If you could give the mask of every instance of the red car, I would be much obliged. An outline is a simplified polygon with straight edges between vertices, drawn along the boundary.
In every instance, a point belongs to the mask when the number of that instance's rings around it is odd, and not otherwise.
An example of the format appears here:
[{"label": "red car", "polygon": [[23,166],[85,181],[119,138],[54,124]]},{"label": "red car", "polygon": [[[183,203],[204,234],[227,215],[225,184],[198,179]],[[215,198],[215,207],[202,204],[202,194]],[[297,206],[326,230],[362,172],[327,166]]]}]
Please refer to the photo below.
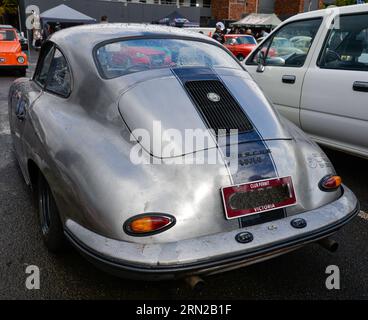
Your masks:
[{"label": "red car", "polygon": [[171,61],[170,57],[164,50],[141,47],[126,47],[119,51],[121,52],[115,53],[112,57],[112,62],[117,65],[122,66],[130,67],[140,65],[145,65],[148,67],[162,67],[160,66],[170,65]]},{"label": "red car", "polygon": [[243,61],[257,45],[257,42],[253,36],[249,35],[229,34],[231,35],[225,35],[225,46],[241,61]]}]

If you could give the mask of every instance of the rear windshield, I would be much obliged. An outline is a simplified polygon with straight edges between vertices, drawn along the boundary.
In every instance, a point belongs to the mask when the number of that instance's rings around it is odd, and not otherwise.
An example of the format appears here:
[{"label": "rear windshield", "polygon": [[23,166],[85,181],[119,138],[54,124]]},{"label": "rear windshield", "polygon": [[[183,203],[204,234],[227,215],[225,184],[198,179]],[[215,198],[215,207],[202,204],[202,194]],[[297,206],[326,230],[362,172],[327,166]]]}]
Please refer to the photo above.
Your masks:
[{"label": "rear windshield", "polygon": [[16,39],[15,32],[12,30],[0,30],[0,41],[14,41]]},{"label": "rear windshield", "polygon": [[98,48],[96,54],[99,66],[105,78],[113,78],[141,71],[162,68],[201,66],[210,67],[220,67],[241,69],[238,63],[224,50],[214,45],[198,41],[174,39],[137,39],[135,40],[128,40],[111,43]]}]

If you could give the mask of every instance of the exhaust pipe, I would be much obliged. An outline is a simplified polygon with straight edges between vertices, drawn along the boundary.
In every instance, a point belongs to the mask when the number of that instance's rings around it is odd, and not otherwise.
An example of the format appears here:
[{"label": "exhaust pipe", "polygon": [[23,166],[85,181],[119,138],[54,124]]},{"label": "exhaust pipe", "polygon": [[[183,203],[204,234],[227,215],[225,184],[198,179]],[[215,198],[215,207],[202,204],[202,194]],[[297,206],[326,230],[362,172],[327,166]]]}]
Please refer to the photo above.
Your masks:
[{"label": "exhaust pipe", "polygon": [[205,281],[201,278],[198,276],[192,276],[185,278],[185,281],[193,291],[199,292],[202,291],[205,285]]},{"label": "exhaust pipe", "polygon": [[332,253],[337,251],[339,245],[338,244],[336,241],[329,238],[326,238],[319,241],[318,240],[318,244],[322,246],[324,248]]}]

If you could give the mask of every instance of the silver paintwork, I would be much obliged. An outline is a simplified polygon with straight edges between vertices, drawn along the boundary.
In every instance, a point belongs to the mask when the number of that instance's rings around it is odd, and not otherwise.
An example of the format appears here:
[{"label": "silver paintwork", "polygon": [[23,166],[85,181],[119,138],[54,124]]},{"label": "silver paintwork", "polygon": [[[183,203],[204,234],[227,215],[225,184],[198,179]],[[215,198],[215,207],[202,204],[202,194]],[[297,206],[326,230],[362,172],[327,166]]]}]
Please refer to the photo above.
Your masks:
[{"label": "silver paintwork", "polygon": [[[157,263],[157,254],[165,255],[167,264],[203,258],[203,245],[189,249],[188,244],[194,244],[206,237],[214,237],[218,254],[233,254],[243,249],[230,237],[239,231],[238,220],[225,221],[219,189],[232,184],[232,177],[218,174],[226,164],[222,161],[214,165],[203,166],[189,165],[133,165],[129,157],[131,148],[137,143],[130,141],[130,130],[137,128],[151,129],[153,120],[160,119],[164,128],[175,128],[179,130],[205,128],[194,107],[177,80],[168,69],[139,72],[111,80],[105,80],[101,78],[94,63],[92,52],[95,45],[105,40],[135,36],[162,36],[189,37],[218,45],[207,37],[170,28],[112,24],[106,25],[75,27],[55,33],[50,40],[56,44],[66,57],[73,74],[73,91],[66,100],[44,91],[30,79],[18,79],[10,89],[9,100],[10,125],[17,157],[27,184],[31,184],[30,163],[36,165],[49,182],[64,224],[78,238],[88,246],[100,250],[102,245],[107,254],[126,259],[143,258],[136,250],[144,248],[149,251],[147,263]],[[357,199],[346,189],[350,197],[341,198],[341,191],[327,193],[319,190],[317,184],[324,175],[335,173],[334,168],[319,147],[308,139],[298,128],[279,116],[246,71],[222,68],[215,70],[238,100],[262,135],[271,151],[277,167],[279,176],[292,176],[298,200],[298,205],[286,209],[288,218],[277,223],[285,226],[278,230],[274,236],[264,237],[259,232],[259,241],[266,245],[287,237],[286,224],[292,215],[314,212],[310,216],[311,226],[335,222],[351,213],[349,209],[357,205]],[[175,227],[154,236],[136,238],[123,233],[122,225],[129,217],[146,212],[160,212],[173,214],[177,220]],[[27,102],[25,120],[21,121],[16,117],[14,99],[20,94]],[[177,154],[184,157],[193,158],[202,156],[206,150],[197,149],[185,155]],[[186,246],[185,255],[178,255],[173,252],[179,247]],[[207,254],[211,259],[213,242],[209,242]],[[252,172],[251,167],[244,177],[244,183]],[[261,225],[253,228],[255,230],[268,229]],[[129,248],[128,254],[122,251],[123,246]],[[162,252],[163,245],[169,252]],[[144,153],[145,157],[150,158],[149,153]]]},{"label": "silver paintwork", "polygon": [[[71,220],[67,220],[66,224],[67,232],[73,234],[78,243],[92,253],[98,253],[99,257],[110,261],[122,266],[131,266],[138,269],[149,268],[162,268],[166,267],[179,268],[184,265],[206,263],[239,255],[245,255],[269,247],[270,243],[274,245],[305,238],[301,243],[295,245],[294,249],[311,241],[307,236],[332,226],[346,219],[346,212],[354,212],[355,196],[351,191],[345,188],[344,195],[339,199],[321,208],[275,221],[242,229],[184,240],[160,244],[143,244],[131,243],[109,239],[92,232]],[[250,243],[242,244],[235,241],[235,236],[240,232],[245,230],[253,234],[254,240]],[[289,222],[296,217],[307,220],[307,227],[303,229],[294,229]],[[243,264],[251,264],[270,257],[270,253],[259,254],[256,259],[244,259]],[[217,266],[210,268],[202,268],[196,271],[195,274],[212,274],[217,272]],[[271,257],[278,255],[283,252],[288,252],[291,248],[287,247],[272,253]],[[228,264],[222,268],[229,268]],[[160,277],[167,277],[166,273]]]}]

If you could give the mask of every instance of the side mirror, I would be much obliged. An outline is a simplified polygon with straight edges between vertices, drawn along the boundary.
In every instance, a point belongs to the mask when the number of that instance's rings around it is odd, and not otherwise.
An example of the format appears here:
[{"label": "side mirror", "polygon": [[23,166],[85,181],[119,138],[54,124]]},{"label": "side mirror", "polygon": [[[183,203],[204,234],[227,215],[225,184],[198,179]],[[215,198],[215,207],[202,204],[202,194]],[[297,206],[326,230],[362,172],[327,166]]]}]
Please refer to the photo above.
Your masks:
[{"label": "side mirror", "polygon": [[258,63],[257,72],[262,73],[265,71],[265,56],[263,51],[260,51],[258,57],[258,61],[257,61]]}]

